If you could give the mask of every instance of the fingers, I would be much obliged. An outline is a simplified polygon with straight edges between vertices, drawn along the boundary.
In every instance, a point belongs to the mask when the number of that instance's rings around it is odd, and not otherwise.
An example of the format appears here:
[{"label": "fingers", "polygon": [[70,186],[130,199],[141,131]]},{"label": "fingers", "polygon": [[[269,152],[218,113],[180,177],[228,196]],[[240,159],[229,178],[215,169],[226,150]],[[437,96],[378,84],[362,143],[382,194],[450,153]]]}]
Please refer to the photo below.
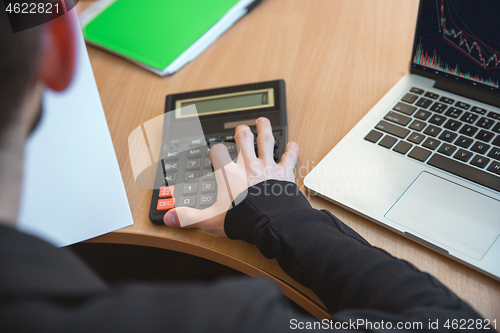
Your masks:
[{"label": "fingers", "polygon": [[220,143],[215,145],[210,149],[210,155],[212,162],[212,163],[214,170],[218,170],[222,168],[232,162],[231,158],[228,151],[227,147]]},{"label": "fingers", "polygon": [[235,130],[235,141],[239,148],[240,148],[240,152],[245,160],[249,161],[256,157],[254,146],[254,136],[250,129],[247,125],[239,125]]},{"label": "fingers", "polygon": [[286,145],[284,153],[281,158],[279,165],[280,165],[286,168],[294,168],[297,163],[298,156],[299,152],[299,148],[297,143],[293,142],[290,142]]},{"label": "fingers", "polygon": [[263,160],[267,162],[274,162],[272,157],[274,146],[274,139],[272,131],[271,122],[266,118],[262,117],[257,119],[256,123],[257,131],[257,136],[258,158]]}]

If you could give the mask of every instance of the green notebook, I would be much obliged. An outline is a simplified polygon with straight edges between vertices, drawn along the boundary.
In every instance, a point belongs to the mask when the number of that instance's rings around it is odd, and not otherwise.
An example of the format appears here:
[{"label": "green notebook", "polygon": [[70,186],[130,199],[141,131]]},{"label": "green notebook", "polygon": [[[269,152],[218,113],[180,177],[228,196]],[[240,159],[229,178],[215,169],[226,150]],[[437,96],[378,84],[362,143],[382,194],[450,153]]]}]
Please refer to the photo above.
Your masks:
[{"label": "green notebook", "polygon": [[107,0],[98,1],[87,9],[81,16],[84,37],[87,42],[124,57],[160,75],[168,75],[174,73],[204,50],[240,18],[248,12],[248,8],[255,0]]}]

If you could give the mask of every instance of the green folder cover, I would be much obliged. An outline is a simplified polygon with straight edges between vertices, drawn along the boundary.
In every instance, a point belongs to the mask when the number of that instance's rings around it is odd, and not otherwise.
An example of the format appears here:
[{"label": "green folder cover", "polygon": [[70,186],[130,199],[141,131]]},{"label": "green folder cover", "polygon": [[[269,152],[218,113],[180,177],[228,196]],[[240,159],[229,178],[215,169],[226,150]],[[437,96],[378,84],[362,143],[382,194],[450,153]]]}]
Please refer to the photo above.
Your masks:
[{"label": "green folder cover", "polygon": [[91,43],[157,70],[159,72],[163,71],[196,41],[201,37],[233,8],[241,0],[114,0],[83,27],[83,35],[86,40]]}]

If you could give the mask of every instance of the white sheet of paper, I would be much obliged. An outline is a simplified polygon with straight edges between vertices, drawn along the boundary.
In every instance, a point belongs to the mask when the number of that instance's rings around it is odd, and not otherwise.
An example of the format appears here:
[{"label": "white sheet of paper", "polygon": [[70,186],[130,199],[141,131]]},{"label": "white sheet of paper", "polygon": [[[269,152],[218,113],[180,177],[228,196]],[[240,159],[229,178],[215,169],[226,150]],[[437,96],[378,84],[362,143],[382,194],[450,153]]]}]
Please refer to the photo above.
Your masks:
[{"label": "white sheet of paper", "polygon": [[65,246],[110,232],[133,224],[131,213],[121,175],[89,59],[76,15],[76,10],[72,9],[67,15],[74,15],[77,26],[77,57],[76,72],[70,87],[61,93],[46,91],[44,95],[44,111],[40,125],[28,140],[24,165],[24,175],[18,228],[22,231],[39,237],[57,246]]}]

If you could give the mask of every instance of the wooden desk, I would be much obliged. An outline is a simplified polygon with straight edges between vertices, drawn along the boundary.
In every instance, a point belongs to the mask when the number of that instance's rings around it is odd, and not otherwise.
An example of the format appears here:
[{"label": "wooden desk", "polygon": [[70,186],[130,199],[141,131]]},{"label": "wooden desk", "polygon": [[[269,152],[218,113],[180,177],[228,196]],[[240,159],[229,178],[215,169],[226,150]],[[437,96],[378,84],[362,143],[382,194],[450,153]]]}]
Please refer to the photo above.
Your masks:
[{"label": "wooden desk", "polygon": [[[297,142],[301,150],[298,165],[297,182],[304,193],[303,178],[403,75],[408,74],[418,4],[418,0],[348,0],[266,0],[249,15],[240,21],[196,59],[171,77],[161,78],[117,57],[92,47],[87,47],[118,159],[135,225],[95,238],[91,242],[122,243],[151,246],[179,251],[209,259],[231,267],[250,275],[271,277],[278,283],[286,295],[316,316],[323,317],[327,315],[320,301],[311,291],[295,282],[280,269],[276,261],[264,258],[255,247],[239,241],[233,241],[194,230],[184,230],[152,225],[147,218],[152,191],[139,188],[134,182],[128,155],[127,138],[131,131],[144,122],[164,112],[165,95],[173,93],[283,78],[287,84],[289,139]],[[321,199],[313,197],[309,199],[314,207],[328,209],[370,242],[434,275],[488,319],[500,319],[500,283]],[[90,2],[82,1],[78,7],[85,8]]]}]

